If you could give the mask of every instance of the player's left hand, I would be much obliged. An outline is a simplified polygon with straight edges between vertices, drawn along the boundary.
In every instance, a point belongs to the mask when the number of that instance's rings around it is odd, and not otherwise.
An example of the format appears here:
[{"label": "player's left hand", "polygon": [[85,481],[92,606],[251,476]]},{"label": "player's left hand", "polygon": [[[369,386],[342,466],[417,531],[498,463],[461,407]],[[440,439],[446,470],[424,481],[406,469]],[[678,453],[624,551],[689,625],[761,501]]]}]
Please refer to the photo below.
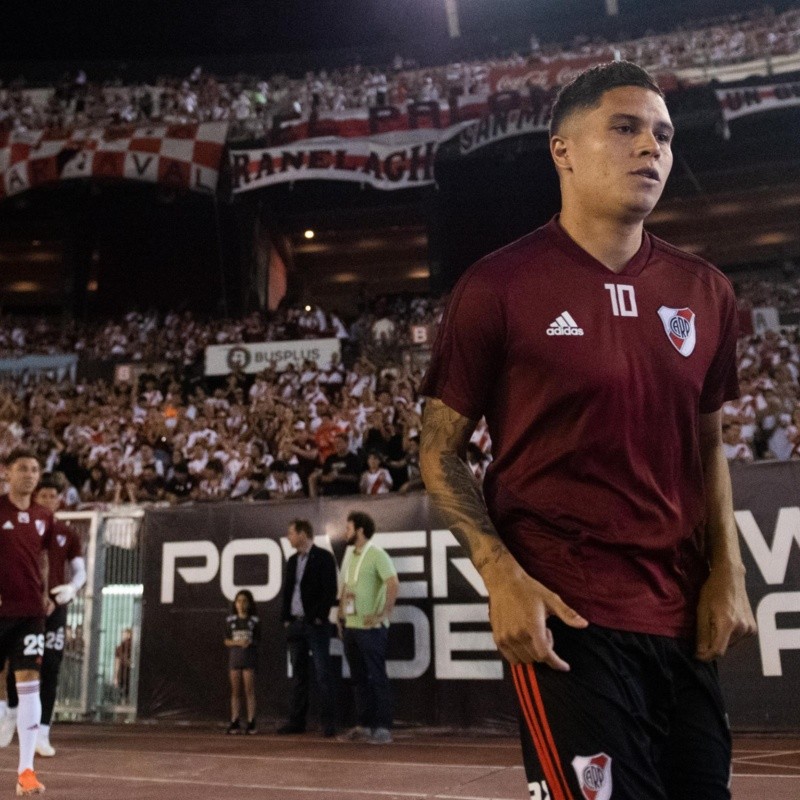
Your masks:
[{"label": "player's left hand", "polygon": [[756,622],[746,593],[744,568],[740,566],[713,567],[711,573],[702,589],[698,605],[696,656],[700,661],[709,662],[724,655],[729,647],[741,639],[754,634],[756,630]]},{"label": "player's left hand", "polygon": [[70,584],[62,584],[51,589],[49,594],[53,595],[55,602],[59,605],[65,605],[72,601],[75,598],[76,594],[75,588]]}]

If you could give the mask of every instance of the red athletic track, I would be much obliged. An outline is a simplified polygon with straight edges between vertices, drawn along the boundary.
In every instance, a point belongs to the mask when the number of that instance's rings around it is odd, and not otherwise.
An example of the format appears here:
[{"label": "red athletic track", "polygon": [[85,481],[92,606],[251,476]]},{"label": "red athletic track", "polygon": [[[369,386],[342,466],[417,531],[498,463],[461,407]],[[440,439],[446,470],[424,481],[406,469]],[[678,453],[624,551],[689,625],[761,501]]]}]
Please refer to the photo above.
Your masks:
[{"label": "red athletic track", "polygon": [[[384,746],[357,745],[324,739],[313,734],[285,737],[270,735],[225,737],[220,729],[161,724],[122,726],[63,724],[54,726],[51,739],[58,752],[54,759],[37,758],[37,773],[47,787],[47,796],[64,800],[310,800],[522,800],[528,799],[519,747],[515,739],[444,736],[397,731],[394,744]],[[800,738],[738,737],[734,746],[733,800],[798,800],[800,796]],[[0,782],[5,781],[9,796],[13,796],[17,751],[16,742],[0,753]]]}]

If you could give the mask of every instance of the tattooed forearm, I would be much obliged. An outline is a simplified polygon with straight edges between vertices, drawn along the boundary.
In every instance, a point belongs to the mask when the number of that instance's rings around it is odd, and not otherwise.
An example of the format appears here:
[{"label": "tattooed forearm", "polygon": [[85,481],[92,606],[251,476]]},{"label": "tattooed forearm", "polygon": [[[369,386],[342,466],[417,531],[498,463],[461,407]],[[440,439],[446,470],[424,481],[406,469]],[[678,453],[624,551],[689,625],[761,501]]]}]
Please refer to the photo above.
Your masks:
[{"label": "tattooed forearm", "polygon": [[439,511],[443,514],[446,523],[480,572],[498,562],[508,553],[490,519],[480,490],[465,460],[466,445],[475,426],[474,422],[462,416],[437,399],[429,399],[426,404],[420,443],[420,465],[426,488]]}]

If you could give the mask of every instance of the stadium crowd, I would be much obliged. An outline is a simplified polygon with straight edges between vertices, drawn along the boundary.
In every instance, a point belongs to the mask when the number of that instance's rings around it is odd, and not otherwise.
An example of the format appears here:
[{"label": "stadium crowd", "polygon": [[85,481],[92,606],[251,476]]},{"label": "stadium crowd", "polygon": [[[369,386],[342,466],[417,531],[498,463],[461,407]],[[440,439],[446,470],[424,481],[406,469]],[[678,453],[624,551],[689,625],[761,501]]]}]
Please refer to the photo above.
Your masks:
[{"label": "stadium crowd", "polygon": [[[138,363],[141,371],[134,382],[76,381],[31,375],[0,384],[0,458],[20,443],[34,446],[47,470],[63,473],[72,504],[95,503],[284,498],[361,493],[374,494],[419,490],[418,441],[423,403],[417,392],[425,365],[411,339],[412,325],[434,330],[443,310],[443,298],[380,298],[346,327],[338,316],[313,306],[290,307],[269,317],[258,312],[237,320],[202,320],[190,314],[128,314],[123,320],[61,329],[46,320],[0,320],[0,350],[6,356],[36,353],[77,352],[93,360]],[[739,339],[739,367],[742,398],[724,406],[725,451],[731,461],[800,458],[800,332],[768,332]],[[272,365],[255,376],[237,372],[215,379],[202,374],[205,345],[339,336],[344,357],[324,365],[306,361],[279,371]],[[491,458],[491,441],[483,421],[473,436],[468,459],[478,482]],[[752,282],[739,298],[745,306],[764,299],[759,282]],[[797,285],[773,286],[770,296],[797,297]]]},{"label": "stadium crowd", "polygon": [[[80,380],[75,382],[37,376],[5,381],[0,387],[0,458],[21,442],[34,446],[48,470],[61,472],[73,488],[72,502],[110,502],[295,496],[362,492],[372,494],[420,489],[417,455],[421,407],[416,391],[422,372],[406,358],[411,324],[433,325],[441,314],[441,302],[428,298],[380,300],[346,329],[337,316],[311,306],[291,308],[268,319],[256,313],[241,320],[199,321],[191,315],[128,314],[124,320],[95,326],[75,326],[62,332],[44,320],[0,323],[0,347],[5,355],[78,351],[92,359],[137,362],[145,367],[135,384]],[[347,369],[339,359],[321,367],[311,362],[293,364],[280,373],[273,366],[257,375],[232,374],[223,379],[204,378],[202,368],[204,344],[311,338],[338,335],[353,356]],[[475,458],[477,472],[486,457]]]},{"label": "stadium crowd", "polygon": [[388,104],[402,106],[408,101],[444,100],[455,94],[482,96],[488,93],[491,70],[527,65],[539,69],[555,62],[589,58],[627,58],[655,71],[673,71],[695,67],[711,67],[758,58],[796,53],[800,48],[800,8],[777,14],[769,6],[755,13],[697,22],[666,33],[652,33],[638,38],[615,42],[583,36],[568,43],[541,43],[533,34],[528,53],[460,62],[424,69],[398,55],[392,64],[368,68],[357,65],[345,69],[307,73],[304,78],[291,78],[285,75],[244,76],[227,79],[214,77],[197,66],[187,78],[161,77],[148,84],[129,86],[120,79],[93,83],[84,71],[65,77],[54,87],[35,90],[20,79],[0,88],[0,130],[32,131],[160,121],[166,122],[227,121],[231,123],[230,137],[259,138],[270,128],[274,114],[303,116],[313,111],[334,113]]}]

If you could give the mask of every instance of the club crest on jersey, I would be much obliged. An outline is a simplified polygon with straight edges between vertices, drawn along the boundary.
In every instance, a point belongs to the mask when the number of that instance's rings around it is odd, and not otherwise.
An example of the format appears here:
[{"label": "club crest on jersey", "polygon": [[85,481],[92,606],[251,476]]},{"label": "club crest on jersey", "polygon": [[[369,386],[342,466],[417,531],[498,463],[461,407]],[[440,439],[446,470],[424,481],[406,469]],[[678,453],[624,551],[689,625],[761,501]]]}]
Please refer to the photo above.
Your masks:
[{"label": "club crest on jersey", "polygon": [[60,534],[56,536],[56,537],[58,545],[62,548],[66,545],[67,539],[67,537],[63,535]]},{"label": "club crest on jersey", "polygon": [[691,309],[687,308],[678,309],[663,306],[658,309],[658,314],[663,324],[666,333],[669,340],[678,352],[685,357],[689,357],[695,348],[696,340],[695,315]]},{"label": "club crest on jersey", "polygon": [[43,536],[46,530],[46,525],[45,521],[40,519],[35,519],[35,526],[37,531],[40,536]]},{"label": "club crest on jersey", "polygon": [[612,759],[604,753],[586,757],[577,755],[571,762],[585,800],[610,800],[612,793],[612,780],[611,767]]}]

